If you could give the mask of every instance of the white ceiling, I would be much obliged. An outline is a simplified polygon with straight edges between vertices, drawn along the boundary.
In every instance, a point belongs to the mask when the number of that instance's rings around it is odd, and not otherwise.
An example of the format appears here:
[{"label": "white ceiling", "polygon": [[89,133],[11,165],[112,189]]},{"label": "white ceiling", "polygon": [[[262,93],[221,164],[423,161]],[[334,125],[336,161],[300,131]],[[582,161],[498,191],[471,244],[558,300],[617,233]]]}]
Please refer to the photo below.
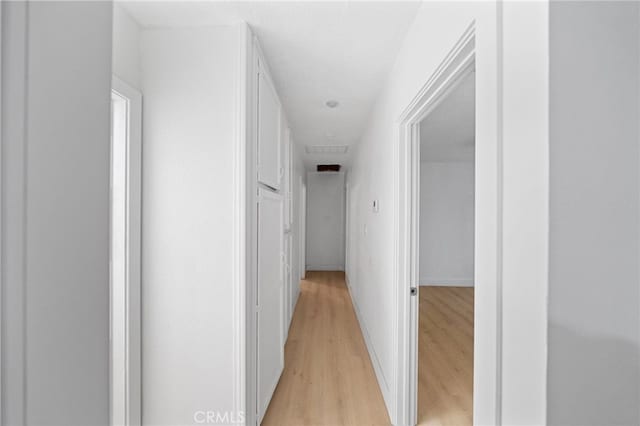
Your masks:
[{"label": "white ceiling", "polygon": [[421,161],[445,162],[464,161],[474,161],[475,143],[475,73],[471,73],[420,123],[420,137],[421,143],[420,150]]},{"label": "white ceiling", "polygon": [[[395,59],[398,49],[420,6],[420,1],[366,2],[343,1],[333,2],[152,2],[123,2],[124,7],[144,27],[186,27],[229,24],[243,20],[248,22],[259,39],[287,114],[295,141],[301,145],[353,145],[359,140],[374,102]],[[352,148],[345,154],[309,154],[302,149],[306,167],[312,167],[319,162],[348,164]],[[334,109],[328,108],[324,103],[329,100],[338,100],[339,106]]]}]

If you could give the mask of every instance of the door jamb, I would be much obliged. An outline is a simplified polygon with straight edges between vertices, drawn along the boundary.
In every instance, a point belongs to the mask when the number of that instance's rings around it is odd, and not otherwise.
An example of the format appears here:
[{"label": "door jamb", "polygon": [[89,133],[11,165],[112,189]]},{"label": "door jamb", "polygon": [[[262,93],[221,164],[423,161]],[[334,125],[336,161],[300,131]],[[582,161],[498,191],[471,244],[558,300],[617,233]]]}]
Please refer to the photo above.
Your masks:
[{"label": "door jamb", "polygon": [[306,189],[306,183],[301,175],[300,180],[301,184],[300,191],[300,225],[299,229],[300,235],[299,261],[300,265],[300,279],[306,279],[306,214],[307,210],[306,205]]},{"label": "door jamb", "polygon": [[[125,384],[126,390],[125,421],[127,426],[133,426],[140,425],[142,416],[141,407],[141,372],[142,368],[141,349],[141,215],[142,127],[142,93],[113,74],[111,91],[126,101],[127,107],[127,137],[126,160],[127,188],[126,202],[127,206],[126,221],[127,232],[126,237],[126,281],[125,298],[126,332],[125,336],[126,342]],[[111,346],[110,342],[110,366],[111,364]],[[113,421],[113,410],[110,414]]]}]

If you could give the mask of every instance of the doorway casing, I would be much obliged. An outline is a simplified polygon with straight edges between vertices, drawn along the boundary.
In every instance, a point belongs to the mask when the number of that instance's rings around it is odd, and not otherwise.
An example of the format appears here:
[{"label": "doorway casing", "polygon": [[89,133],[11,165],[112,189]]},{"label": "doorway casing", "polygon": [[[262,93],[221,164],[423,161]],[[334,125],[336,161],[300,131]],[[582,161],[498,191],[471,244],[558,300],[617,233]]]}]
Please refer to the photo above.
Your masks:
[{"label": "doorway casing", "polygon": [[[111,423],[132,426],[140,425],[142,416],[141,397],[141,221],[142,123],[142,96],[140,92],[114,75],[112,79],[112,96],[120,105],[113,113],[121,116],[112,125],[112,143],[111,175],[112,184],[111,205],[110,254],[110,370],[110,411]],[[121,217],[114,221],[114,190],[119,186],[118,207],[122,208]],[[121,275],[119,280],[114,275],[114,266],[117,264],[121,266]],[[114,246],[118,234],[119,248]]]},{"label": "doorway casing", "polygon": [[[450,94],[464,78],[476,69],[476,39],[475,22],[472,22],[439,66],[414,97],[399,118],[400,143],[396,147],[396,156],[395,227],[396,231],[395,248],[396,261],[395,265],[397,313],[396,343],[397,389],[397,424],[416,424],[417,418],[418,346],[418,324],[419,248],[420,140],[419,123]],[[478,124],[476,119],[475,190],[476,203],[475,216],[474,284],[477,295],[474,310],[474,395],[485,394],[480,406],[474,396],[474,422],[499,424],[500,362],[499,357],[501,341],[500,324],[500,283],[497,260],[500,252],[498,233],[501,228],[498,204],[490,200],[499,200],[501,184],[499,171],[495,174],[495,157],[491,164],[483,161],[487,152],[499,152],[500,138],[488,138],[478,131]],[[476,117],[480,106],[476,95]],[[480,365],[485,373],[478,375]],[[411,295],[414,288],[416,296]],[[498,179],[488,178],[495,175]]]}]

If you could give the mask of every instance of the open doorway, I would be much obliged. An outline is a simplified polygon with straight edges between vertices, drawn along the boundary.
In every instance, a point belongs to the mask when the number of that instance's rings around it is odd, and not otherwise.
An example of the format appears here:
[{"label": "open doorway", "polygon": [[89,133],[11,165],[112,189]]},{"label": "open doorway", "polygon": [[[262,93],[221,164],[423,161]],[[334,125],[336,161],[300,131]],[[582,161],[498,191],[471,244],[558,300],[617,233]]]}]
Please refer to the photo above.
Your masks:
[{"label": "open doorway", "polygon": [[[501,346],[501,282],[499,270],[502,247],[498,238],[503,219],[498,210],[501,188],[499,156],[502,146],[493,126],[496,112],[492,98],[487,92],[476,90],[476,79],[483,82],[492,72],[490,67],[476,67],[476,47],[475,24],[471,23],[440,64],[409,103],[399,118],[400,141],[398,147],[398,176],[396,237],[398,337],[397,357],[400,374],[397,381],[398,402],[397,423],[418,424],[420,414],[424,420],[425,410],[441,410],[430,423],[446,424],[499,423],[500,359],[497,349]],[[455,261],[454,266],[466,265],[467,273],[472,270],[472,280],[457,271],[455,278],[434,275],[439,269],[421,268],[421,211],[427,207],[421,205],[421,180],[432,174],[452,175],[454,168],[446,172],[432,167],[421,174],[421,163],[429,156],[435,156],[437,151],[425,145],[426,155],[421,155],[421,131],[429,131],[429,116],[434,122],[440,107],[447,108],[447,100],[455,97],[457,89],[467,93],[467,116],[473,116],[474,125],[467,123],[467,129],[474,129],[473,142],[459,143],[458,150],[448,143],[449,152],[441,147],[441,158],[458,159],[473,157],[473,171],[459,165],[456,176],[473,175],[473,203],[464,208],[450,200],[452,206],[444,209],[448,217],[473,209],[473,230],[455,231],[466,248],[454,254],[444,245],[434,246],[437,253]],[[461,364],[447,367],[453,372],[466,371],[465,379],[455,375],[448,378],[436,377],[435,382],[447,380],[450,386],[435,393],[434,398],[445,396],[455,403],[453,410],[463,413],[462,418],[453,416],[451,407],[438,407],[443,401],[433,401],[423,410],[419,405],[419,399],[426,391],[420,392],[420,380],[427,384],[426,375],[443,371],[442,363],[456,357]],[[466,297],[455,295],[460,308],[467,306],[465,313],[449,312],[447,317],[441,312],[447,298],[434,296],[431,286],[423,286],[422,298],[419,294],[421,284],[439,284],[473,286]],[[426,323],[429,310],[433,314],[440,313],[439,336],[424,336],[420,339],[420,316]],[[441,328],[443,324],[449,325],[451,318],[461,321],[465,331],[459,331],[455,345],[457,353],[442,354],[454,332]],[[420,352],[420,340],[426,344],[430,339],[432,348],[442,351],[435,353],[439,366],[421,365],[420,356],[429,355],[428,349]],[[441,115],[457,117],[454,131],[462,134],[461,107],[448,107],[450,112]],[[462,260],[461,253],[470,253],[469,234],[473,235],[472,262]],[[452,188],[470,187],[468,183],[453,185],[445,194],[463,193]],[[445,138],[449,142],[455,137],[453,132]],[[437,319],[431,319],[432,324],[438,325]],[[431,234],[439,235],[432,229]]]},{"label": "open doorway", "polygon": [[112,115],[110,217],[111,222],[110,245],[110,412],[111,426],[133,426],[141,424],[141,328],[140,288],[141,182],[141,94],[114,76],[112,86],[111,109]]},{"label": "open doorway", "polygon": [[419,206],[419,232],[418,369],[418,425],[471,425],[473,421],[474,286],[475,149],[475,72],[468,72],[419,124],[420,159]]}]

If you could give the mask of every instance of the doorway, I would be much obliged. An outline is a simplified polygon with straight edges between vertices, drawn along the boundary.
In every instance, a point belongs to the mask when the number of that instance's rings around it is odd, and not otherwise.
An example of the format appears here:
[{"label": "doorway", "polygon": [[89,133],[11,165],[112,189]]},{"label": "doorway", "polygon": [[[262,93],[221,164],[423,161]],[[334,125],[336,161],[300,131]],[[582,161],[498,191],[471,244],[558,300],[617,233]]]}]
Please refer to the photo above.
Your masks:
[{"label": "doorway", "polygon": [[110,391],[111,426],[135,426],[141,424],[141,306],[140,294],[141,178],[141,93],[114,76],[112,84],[111,104],[112,122],[111,154],[110,227]]},{"label": "doorway", "polygon": [[395,250],[396,255],[397,327],[396,331],[397,341],[398,378],[396,382],[397,402],[397,422],[403,424],[418,424],[419,355],[420,219],[420,125],[464,80],[469,74],[474,73],[478,82],[475,101],[475,114],[477,118],[475,127],[474,180],[473,325],[473,364],[472,381],[473,385],[472,420],[483,424],[500,423],[502,312],[501,301],[502,294],[501,267],[502,246],[501,242],[502,216],[499,209],[502,195],[502,167],[501,163],[502,141],[494,125],[500,113],[491,82],[496,82],[494,69],[491,62],[476,64],[476,39],[475,22],[472,22],[410,102],[398,119],[400,136],[397,151],[396,231]]},{"label": "doorway", "polygon": [[306,213],[307,215],[306,206],[306,186],[304,177],[300,176],[300,181],[299,216],[299,267],[300,279],[306,278]]},{"label": "doorway", "polygon": [[418,275],[419,279],[418,318],[418,425],[473,425],[474,288],[475,180],[475,74],[472,70],[459,79],[455,86],[419,124],[420,163],[419,182],[419,257]]}]

